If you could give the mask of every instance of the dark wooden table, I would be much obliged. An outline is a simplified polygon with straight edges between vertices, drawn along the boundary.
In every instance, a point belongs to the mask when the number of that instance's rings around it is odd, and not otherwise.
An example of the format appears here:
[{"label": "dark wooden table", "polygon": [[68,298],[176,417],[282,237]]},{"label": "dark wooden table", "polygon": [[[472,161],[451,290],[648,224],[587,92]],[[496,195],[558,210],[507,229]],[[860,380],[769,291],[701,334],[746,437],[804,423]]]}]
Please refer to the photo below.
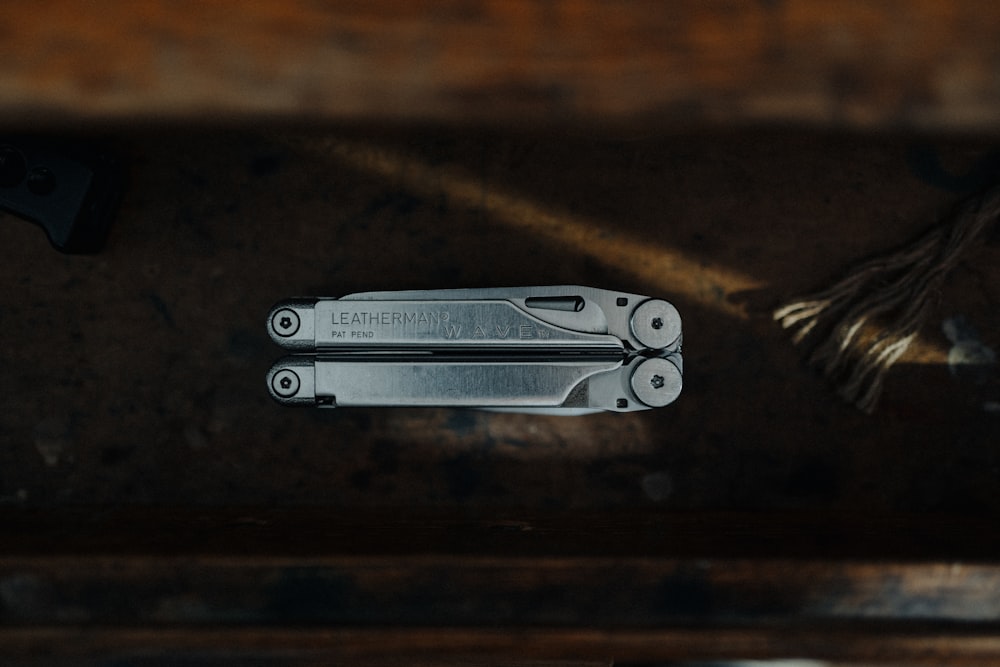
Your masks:
[{"label": "dark wooden table", "polygon": [[[1000,346],[1000,247],[995,230],[954,270],[918,343],[893,371],[873,417],[842,404],[770,319],[774,305],[833,280],[850,263],[912,239],[995,172],[999,11],[991,4],[816,3],[626,3],[613,13],[594,3],[243,3],[106,3],[85,8],[54,1],[0,7],[0,127],[96,138],[128,160],[130,181],[106,249],[94,256],[60,256],[37,229],[5,214],[0,229],[0,663],[18,665],[330,664],[618,664],[806,657],[835,664],[996,664],[1000,659],[1000,415],[996,367],[971,375],[949,366],[943,320],[961,315],[992,350]],[[267,338],[263,320],[274,301],[293,295],[336,295],[363,290],[559,283],[616,288],[670,298],[685,318],[686,386],[680,401],[661,411],[569,419],[444,410],[297,410],[280,408],[267,398],[263,373],[281,353]]]},{"label": "dark wooden table", "polygon": [[[890,247],[924,228],[960,196],[925,162],[932,153],[952,175],[968,172],[987,152],[980,141],[755,129],[632,138],[575,129],[540,133],[445,128],[355,129],[167,129],[116,133],[112,141],[132,162],[130,186],[107,249],[91,258],[57,255],[37,228],[5,217],[0,438],[2,647],[60,658],[170,660],[188,656],[291,660],[426,658],[641,660],[798,656],[876,662],[996,659],[998,466],[995,376],[982,385],[951,375],[941,320],[960,313],[996,346],[996,244],[978,247],[955,273],[915,351],[892,373],[879,412],[869,417],[839,402],[768,318],[771,305],[826,280],[857,256]],[[267,399],[262,375],[278,355],[261,324],[271,302],[286,296],[388,288],[532,283],[611,285],[673,299],[686,319],[687,385],[680,401],[663,411],[569,419],[444,410],[299,410],[279,408]]]}]

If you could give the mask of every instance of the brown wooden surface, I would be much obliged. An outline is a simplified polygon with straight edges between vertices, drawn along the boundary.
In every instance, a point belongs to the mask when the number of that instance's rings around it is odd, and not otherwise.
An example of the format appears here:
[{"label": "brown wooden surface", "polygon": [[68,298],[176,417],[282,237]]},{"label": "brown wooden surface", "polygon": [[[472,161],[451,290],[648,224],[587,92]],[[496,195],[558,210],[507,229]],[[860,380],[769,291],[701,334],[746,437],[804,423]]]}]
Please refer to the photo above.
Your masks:
[{"label": "brown wooden surface", "polygon": [[0,619],[5,627],[78,626],[135,628],[236,626],[251,627],[437,627],[654,629],[691,626],[704,627],[785,625],[835,628],[849,622],[920,628],[949,625],[957,629],[995,629],[1000,613],[1000,569],[994,564],[943,562],[910,563],[710,557],[695,559],[632,557],[533,557],[442,555],[381,556],[251,557],[233,554],[200,557],[46,556],[0,558],[0,581],[3,597]]},{"label": "brown wooden surface", "polygon": [[[396,658],[618,661],[802,656],[874,663],[987,664],[998,659],[996,615],[1000,495],[996,367],[976,378],[949,371],[943,318],[962,314],[994,350],[1000,325],[996,234],[971,251],[949,280],[916,347],[891,374],[880,410],[871,418],[838,401],[771,321],[768,310],[783,299],[823,284],[857,258],[893,247],[918,233],[995,172],[989,140],[749,129],[638,136],[595,127],[547,132],[445,127],[224,130],[176,126],[114,132],[109,142],[131,161],[130,185],[106,250],[90,258],[55,254],[38,229],[5,215],[0,221],[0,615],[0,653],[29,662],[205,659],[310,661]],[[358,290],[559,283],[610,286],[672,299],[685,320],[686,392],[664,411],[565,419],[446,410],[292,410],[274,405],[266,396],[263,373],[281,353],[267,339],[262,321],[273,301],[297,294],[342,294]]]},{"label": "brown wooden surface", "polygon": [[823,0],[627,2],[487,0],[324,2],[269,0],[215,2],[46,0],[32,3],[6,2],[0,7],[0,122],[21,125],[46,120],[129,118],[145,119],[270,116],[500,122],[513,126],[529,122],[557,123],[570,118],[611,121],[642,119],[658,127],[705,122],[790,121],[829,125],[997,130],[1000,107],[1000,7],[990,1]]},{"label": "brown wooden surface", "polygon": [[[823,285],[856,259],[912,239],[965,194],[909,157],[924,140],[752,131],[639,138],[563,133],[545,134],[441,130],[266,134],[173,130],[118,138],[132,162],[131,184],[106,250],[95,257],[66,257],[53,252],[37,228],[4,216],[0,397],[0,497],[15,508],[87,505],[319,506],[347,512],[382,507],[492,512],[500,508],[800,511],[954,513],[994,517],[1000,510],[995,373],[982,383],[949,372],[942,320],[963,314],[993,349],[1000,347],[996,237],[973,250],[948,282],[917,347],[890,376],[880,411],[870,418],[841,403],[771,320],[768,310],[785,298]],[[665,410],[569,419],[447,410],[281,410],[266,397],[263,374],[282,352],[268,340],[261,320],[275,301],[297,294],[338,295],[362,290],[529,284],[589,284],[663,296],[676,303],[685,321],[686,389],[681,399]],[[935,147],[948,174],[965,175],[990,151],[981,141],[949,141]]]},{"label": "brown wooden surface", "polygon": [[733,657],[735,665],[746,665],[747,659],[795,659],[805,655],[826,657],[822,667],[863,667],[880,664],[894,667],[956,665],[980,667],[995,665],[1000,654],[1000,637],[995,630],[943,631],[930,628],[888,628],[876,625],[850,625],[841,629],[787,628],[674,628],[662,630],[566,630],[541,628],[493,629],[263,629],[214,628],[199,632],[180,629],[151,630],[61,629],[0,630],[0,641],[25,653],[44,656],[44,662],[12,658],[11,667],[40,664],[85,666],[115,664],[114,659],[143,667],[178,664],[176,659],[194,664],[319,666],[343,661],[365,665],[416,665],[422,667],[454,667],[464,665],[499,667],[566,667],[577,664],[566,655],[575,655],[584,664],[705,666],[705,662]]}]

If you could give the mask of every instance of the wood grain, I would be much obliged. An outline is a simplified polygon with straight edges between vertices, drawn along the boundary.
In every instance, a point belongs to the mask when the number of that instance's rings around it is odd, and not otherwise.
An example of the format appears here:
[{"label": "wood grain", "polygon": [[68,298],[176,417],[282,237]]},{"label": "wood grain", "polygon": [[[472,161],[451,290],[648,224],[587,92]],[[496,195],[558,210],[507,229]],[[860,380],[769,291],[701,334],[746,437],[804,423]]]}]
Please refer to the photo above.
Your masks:
[{"label": "wood grain", "polygon": [[995,622],[1000,596],[1000,570],[994,565],[799,562],[784,560],[699,559],[695,561],[647,559],[410,557],[297,559],[197,558],[129,558],[109,557],[0,559],[0,657],[32,656],[49,662],[61,658],[96,662],[154,657],[166,662],[237,654],[258,664],[279,658],[294,664],[331,660],[384,664],[385,660],[414,660],[421,664],[463,659],[487,661],[569,660],[614,661],[764,659],[793,657],[875,664],[994,664],[1000,657],[1000,630]]},{"label": "wood grain", "polygon": [[212,660],[212,664],[267,665],[326,665],[338,660],[363,665],[489,665],[496,667],[530,665],[563,667],[571,660],[617,664],[637,662],[772,659],[812,657],[828,665],[960,665],[964,667],[993,666],[1000,660],[1000,633],[987,628],[963,632],[867,625],[855,625],[836,629],[771,627],[741,628],[672,628],[651,630],[439,628],[327,628],[273,629],[216,627],[200,630],[183,629],[57,628],[0,629],[0,646],[9,652],[8,665],[68,665],[90,667],[128,659],[128,664],[147,665],[177,664],[169,660]]},{"label": "wood grain", "polygon": [[[305,148],[329,139],[325,131],[288,144],[258,132],[178,129],[120,137],[135,161],[132,184],[106,252],[89,258],[58,256],[35,228],[4,217],[0,395],[0,663],[33,664],[186,664],[224,655],[242,665],[348,662],[581,659],[603,661],[809,656],[870,663],[991,664],[1000,663],[997,477],[995,384],[965,385],[938,359],[900,369],[883,411],[871,419],[837,403],[762,312],[786,295],[820,284],[855,258],[910,238],[962,195],[950,187],[981,160],[983,144],[949,140],[934,159],[913,165],[906,138],[728,130],[639,141],[562,132],[492,133],[479,129],[386,130],[333,138],[371,144],[372,153],[408,156],[398,170],[374,175]],[[671,410],[566,420],[443,410],[285,411],[268,401],[261,378],[278,353],[264,334],[261,317],[278,297],[374,289],[576,283],[610,285],[676,298],[688,331],[690,388]],[[996,350],[998,245],[992,241],[976,251],[946,290],[938,317],[964,313]],[[478,202],[459,188],[421,189],[411,176],[421,164],[476,179]],[[664,272],[639,274],[614,248],[622,237],[648,241],[649,262]],[[545,226],[513,226],[499,201],[559,223],[566,239],[542,236]],[[748,296],[709,265],[759,279],[763,292]],[[669,258],[686,257],[694,275],[675,276]],[[674,292],[670,283],[701,279],[706,289]],[[649,490],[649,475],[669,483]]]},{"label": "wood grain", "polygon": [[267,0],[216,2],[152,0],[46,0],[33,3],[6,2],[0,9],[0,122],[14,125],[69,119],[192,119],[270,117],[504,122],[514,124],[572,119],[611,121],[642,118],[659,126],[708,122],[786,121],[862,127],[958,128],[996,131],[1000,115],[1000,5],[983,0],[943,3],[930,0],[772,0],[757,2],[683,0],[667,3],[651,0],[606,3],[595,0],[455,0],[310,2],[306,0]]},{"label": "wood grain", "polygon": [[[298,148],[256,132],[174,129],[119,137],[134,165],[128,192],[104,253],[71,259],[53,252],[41,231],[8,215],[1,219],[0,314],[0,501],[47,511],[79,504],[133,509],[129,523],[144,540],[154,535],[159,516],[144,529],[142,512],[150,506],[314,508],[321,526],[325,507],[341,518],[376,509],[518,519],[516,509],[581,512],[572,548],[644,548],[656,543],[656,528],[625,520],[632,511],[801,512],[803,519],[761,534],[789,539],[807,553],[833,547],[849,555],[991,557],[997,532],[961,522],[911,530],[857,549],[863,536],[852,529],[810,547],[793,529],[832,512],[882,517],[901,512],[987,518],[1000,516],[1000,454],[996,447],[995,387],[953,377],[945,362],[949,342],[939,328],[943,318],[962,313],[992,349],[1000,349],[1000,245],[985,243],[952,278],[925,335],[942,353],[894,370],[881,413],[872,419],[841,403],[823,381],[803,369],[800,354],[768,314],[775,303],[829,283],[846,265],[915,237],[962,196],[914,172],[905,138],[748,131],[717,132],[632,141],[613,136],[444,130],[305,132]],[[570,420],[454,410],[285,410],[269,401],[263,376],[280,353],[260,324],[274,301],[296,294],[338,295],[355,291],[528,284],[591,284],[669,298],[685,317],[688,387],[671,409]],[[404,155],[394,173],[371,174],[305,147],[333,139],[371,145],[371,153]],[[939,146],[940,162],[956,175],[975,171],[983,144],[952,140]],[[93,549],[112,536],[127,549],[130,529],[92,529]],[[706,547],[718,525],[708,524],[683,531]],[[590,542],[583,521],[606,510],[597,542]],[[733,546],[742,524],[732,519],[716,547]],[[223,548],[236,529],[224,527],[202,538]],[[499,541],[470,531],[456,534],[464,544]],[[750,294],[731,275],[748,275],[763,287]],[[446,190],[448,173],[461,173],[469,188]],[[162,546],[184,526],[180,516],[158,542]],[[414,175],[429,185],[440,174],[440,188],[415,189]],[[647,489],[649,477],[668,480],[666,489]],[[244,547],[265,537],[242,529]]]},{"label": "wood grain", "polygon": [[833,627],[849,623],[896,624],[900,627],[993,627],[1000,615],[1000,568],[994,564],[854,562],[820,560],[704,558],[698,559],[450,556],[446,555],[313,557],[292,559],[232,556],[167,558],[115,556],[0,558],[0,620],[4,626],[202,627],[221,626],[287,627],[521,627],[631,629],[739,625],[754,627],[779,624]]}]

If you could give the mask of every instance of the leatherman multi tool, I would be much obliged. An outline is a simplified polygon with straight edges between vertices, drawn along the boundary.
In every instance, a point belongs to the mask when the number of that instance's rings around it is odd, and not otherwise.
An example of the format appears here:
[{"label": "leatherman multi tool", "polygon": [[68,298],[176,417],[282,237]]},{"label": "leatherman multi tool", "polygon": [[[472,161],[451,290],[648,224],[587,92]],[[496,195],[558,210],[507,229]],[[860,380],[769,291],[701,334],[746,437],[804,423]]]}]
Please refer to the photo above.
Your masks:
[{"label": "leatherman multi tool", "polygon": [[267,327],[272,340],[292,354],[273,365],[266,378],[270,394],[281,404],[335,407],[362,406],[451,406],[559,414],[581,414],[600,411],[627,412],[665,406],[675,400],[682,389],[681,318],[668,301],[633,294],[574,286],[357,293],[339,298],[295,298],[277,304],[268,315]]}]

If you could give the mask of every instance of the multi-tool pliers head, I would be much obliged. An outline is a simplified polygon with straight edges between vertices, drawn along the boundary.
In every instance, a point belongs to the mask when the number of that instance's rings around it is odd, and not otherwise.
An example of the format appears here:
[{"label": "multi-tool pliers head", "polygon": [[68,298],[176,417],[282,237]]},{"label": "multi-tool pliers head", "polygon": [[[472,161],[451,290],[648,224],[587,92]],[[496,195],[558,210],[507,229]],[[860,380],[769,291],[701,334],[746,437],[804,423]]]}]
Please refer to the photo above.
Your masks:
[{"label": "multi-tool pliers head", "polygon": [[357,293],[339,298],[298,298],[276,304],[266,323],[271,339],[293,354],[274,365],[266,377],[270,394],[282,404],[328,406],[456,406],[560,414],[580,414],[604,410],[624,412],[665,406],[675,400],[682,389],[681,320],[677,310],[667,301],[639,295],[578,286],[537,287]]}]

